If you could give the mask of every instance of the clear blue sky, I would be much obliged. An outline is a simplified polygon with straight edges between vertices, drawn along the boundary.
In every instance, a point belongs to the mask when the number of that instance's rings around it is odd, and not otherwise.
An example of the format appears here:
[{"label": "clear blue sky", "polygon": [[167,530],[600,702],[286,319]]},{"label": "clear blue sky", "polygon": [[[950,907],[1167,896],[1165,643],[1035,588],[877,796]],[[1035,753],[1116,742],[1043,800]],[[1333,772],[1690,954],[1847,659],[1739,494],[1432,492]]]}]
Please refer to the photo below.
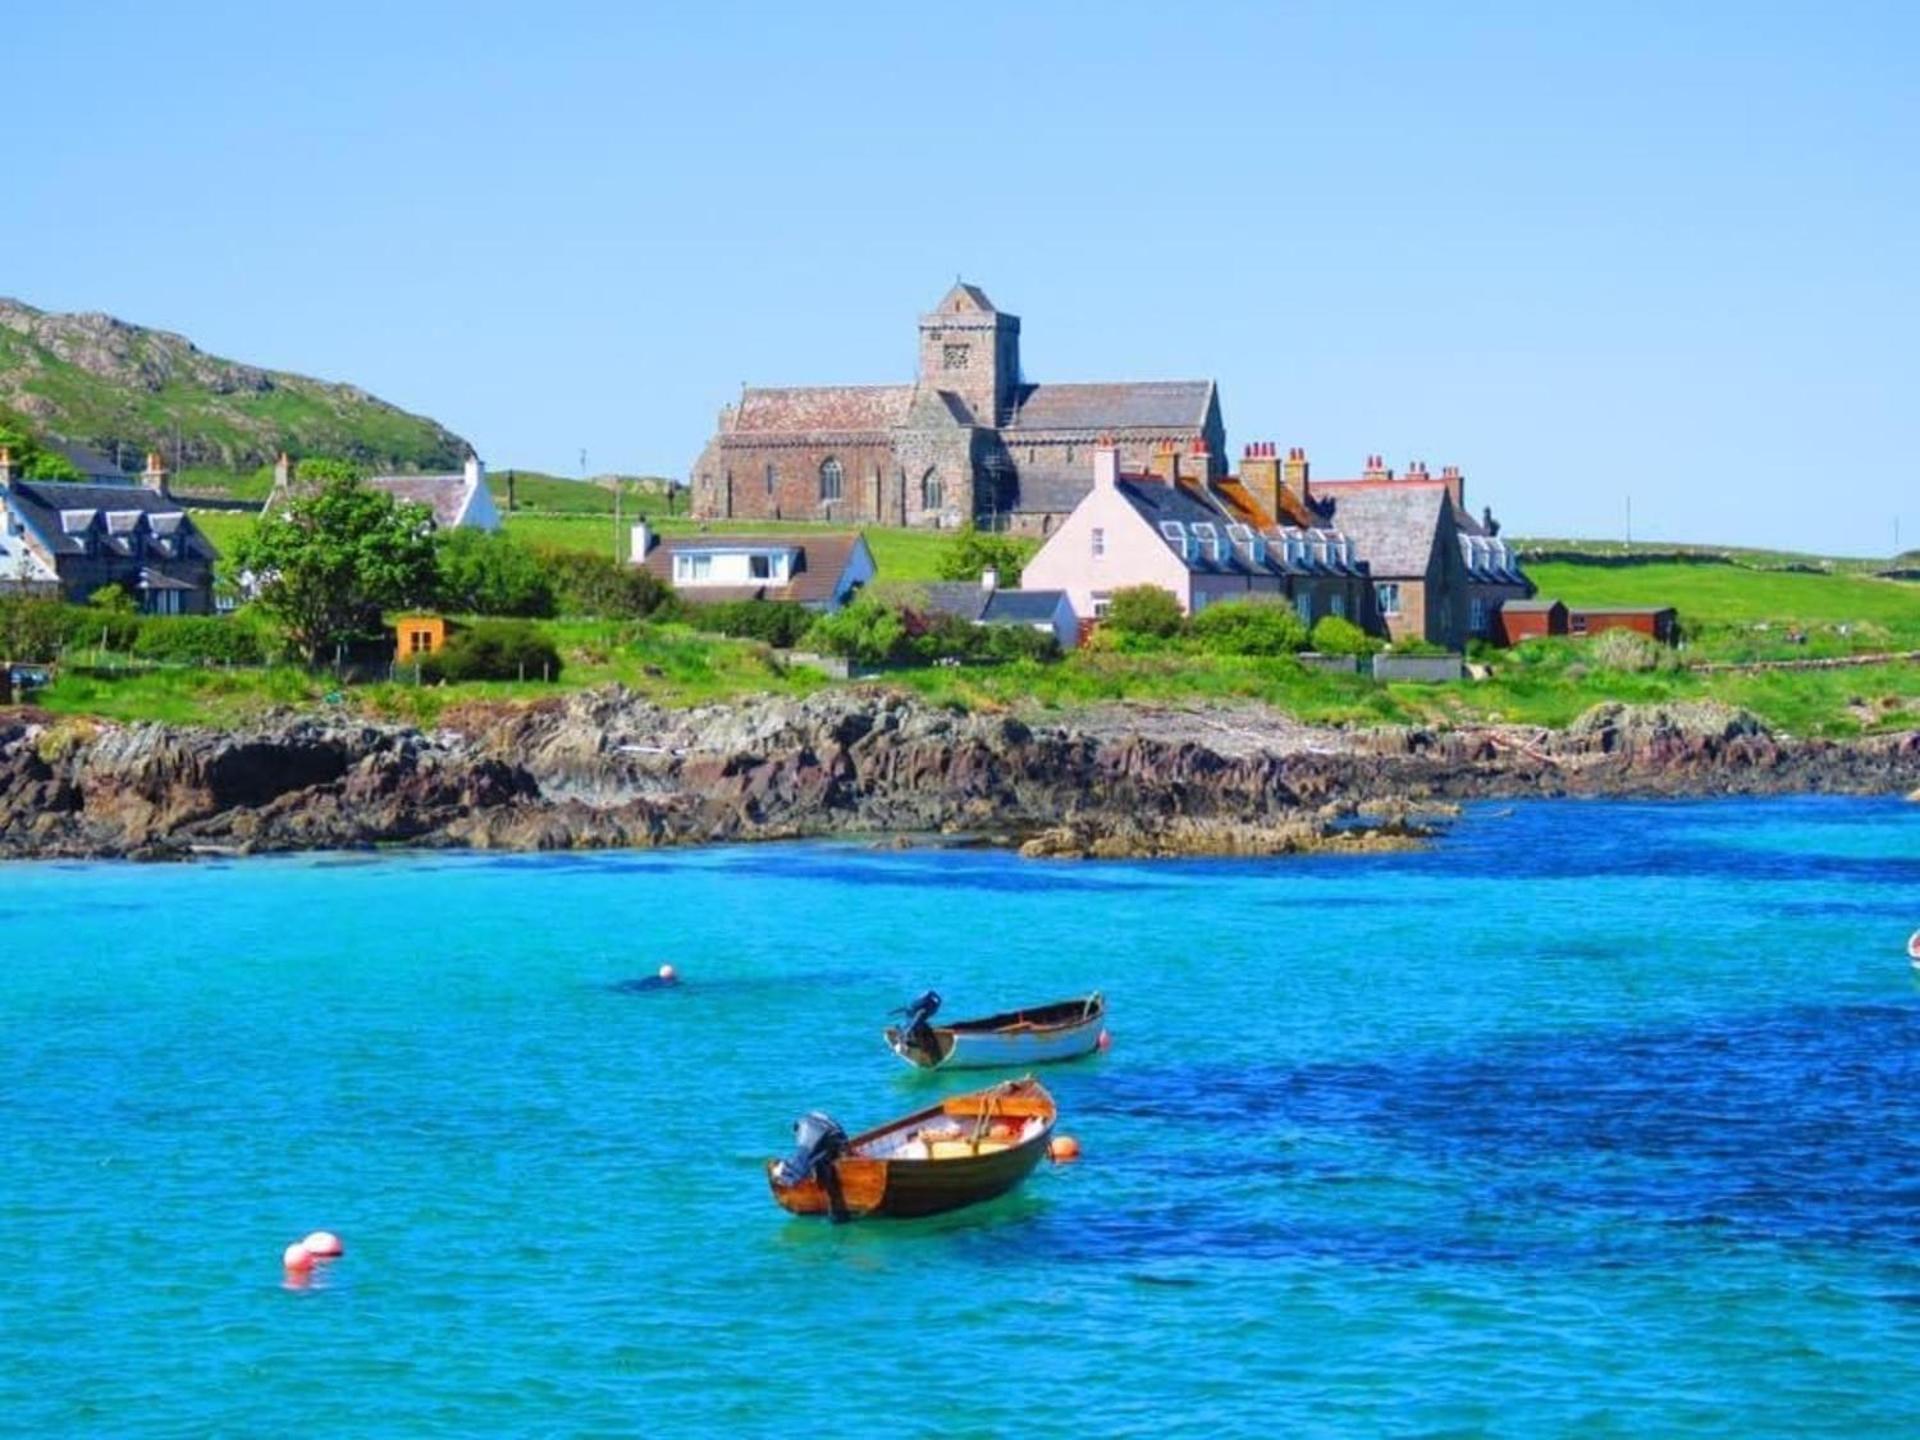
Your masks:
[{"label": "clear blue sky", "polygon": [[1920,542],[1920,408],[1914,399],[1920,209],[1920,12],[1910,5],[1402,5],[808,6],[387,3],[22,5],[7,20],[14,86],[4,112],[9,202],[0,235],[0,291],[50,309],[96,309],[185,333],[211,352],[356,383],[470,436],[493,465],[683,473],[738,385],[908,379],[916,320],[960,271],[1022,319],[1030,379],[1217,378],[1233,451],[1250,438],[1304,445],[1323,474],[1354,474],[1366,452],[1464,467],[1470,503],[1490,501],[1514,533],[1619,535],[1630,494],[1635,538],[1730,541],[1874,555]]}]

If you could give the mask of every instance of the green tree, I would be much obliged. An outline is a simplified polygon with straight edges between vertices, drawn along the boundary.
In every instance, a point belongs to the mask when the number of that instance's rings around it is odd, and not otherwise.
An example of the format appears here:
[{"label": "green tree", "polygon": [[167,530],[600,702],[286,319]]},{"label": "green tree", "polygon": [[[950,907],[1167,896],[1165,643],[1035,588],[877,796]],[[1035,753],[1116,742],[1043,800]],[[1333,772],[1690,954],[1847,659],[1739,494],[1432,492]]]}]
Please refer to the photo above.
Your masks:
[{"label": "green tree", "polygon": [[1169,639],[1181,631],[1184,621],[1178,600],[1171,592],[1160,586],[1147,584],[1119,588],[1112,593],[1105,621],[1110,628],[1123,635],[1159,639]]},{"label": "green tree", "polygon": [[[384,609],[430,602],[437,584],[431,513],[425,506],[396,503],[389,495],[368,489],[350,469],[335,472],[258,522],[234,547],[235,566],[253,575],[259,606],[283,627],[296,650],[316,664],[338,644],[379,633]],[[302,481],[312,481],[317,461],[302,466]]]},{"label": "green tree", "polygon": [[841,609],[816,621],[805,638],[805,643],[820,650],[864,663],[880,663],[897,657],[904,649],[908,636],[907,626],[901,614],[878,598],[863,594]]},{"label": "green tree", "polygon": [[936,568],[940,578],[948,580],[977,579],[987,567],[995,568],[1001,584],[1011,587],[1018,583],[1018,578],[1031,554],[1031,546],[1010,536],[979,531],[970,522],[959,531],[938,558]]},{"label": "green tree", "polygon": [[8,449],[17,474],[25,478],[53,481],[78,481],[84,478],[76,466],[63,453],[41,446],[23,427],[0,419],[0,446]]},{"label": "green tree", "polygon": [[457,528],[437,533],[435,540],[442,608],[457,613],[497,616],[546,617],[555,613],[554,586],[537,556],[506,533]]}]

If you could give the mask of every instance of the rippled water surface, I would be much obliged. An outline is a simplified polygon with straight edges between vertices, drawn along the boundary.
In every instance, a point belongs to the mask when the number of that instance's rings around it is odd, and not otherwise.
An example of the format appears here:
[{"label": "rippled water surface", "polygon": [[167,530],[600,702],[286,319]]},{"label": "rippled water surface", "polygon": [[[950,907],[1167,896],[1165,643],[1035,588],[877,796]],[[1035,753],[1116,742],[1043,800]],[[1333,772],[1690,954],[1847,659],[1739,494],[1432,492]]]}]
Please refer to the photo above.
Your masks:
[{"label": "rippled water surface", "polygon": [[[1913,1434],[1920,1430],[1920,1000],[1901,945],[1920,920],[1920,806],[1798,799],[1701,805],[1549,804],[1479,810],[1425,854],[1302,862],[1056,865],[979,852],[880,853],[840,844],[587,857],[316,857],[174,867],[34,865],[0,868],[0,1431],[36,1434],[1622,1435]],[[992,1205],[931,1221],[832,1227],[779,1213],[759,1173],[799,1112],[819,1106],[860,1127],[962,1083],[908,1074],[877,1040],[885,1010],[932,984],[955,1015],[1102,988],[1112,1004],[1112,1053],[1046,1074],[1087,1157]],[[310,1289],[282,1285],[280,1248],[320,1225],[342,1232],[350,1252]],[[675,992],[621,987],[667,959],[686,977]]]}]

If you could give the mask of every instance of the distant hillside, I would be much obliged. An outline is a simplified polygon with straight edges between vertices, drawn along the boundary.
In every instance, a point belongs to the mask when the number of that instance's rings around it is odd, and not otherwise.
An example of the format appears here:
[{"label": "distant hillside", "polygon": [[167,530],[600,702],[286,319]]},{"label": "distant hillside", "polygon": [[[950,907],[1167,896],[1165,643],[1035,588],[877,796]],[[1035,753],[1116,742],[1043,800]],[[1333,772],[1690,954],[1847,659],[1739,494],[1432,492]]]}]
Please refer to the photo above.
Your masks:
[{"label": "distant hillside", "polygon": [[468,442],[432,421],[403,411],[357,388],[249,366],[205,354],[182,336],[133,325],[103,314],[55,314],[0,297],[0,416],[11,414],[28,430],[112,453],[116,444],[131,456],[157,447],[176,465],[243,471],[272,461],[282,448],[298,454],[350,457],[381,468],[451,470],[463,463]]}]

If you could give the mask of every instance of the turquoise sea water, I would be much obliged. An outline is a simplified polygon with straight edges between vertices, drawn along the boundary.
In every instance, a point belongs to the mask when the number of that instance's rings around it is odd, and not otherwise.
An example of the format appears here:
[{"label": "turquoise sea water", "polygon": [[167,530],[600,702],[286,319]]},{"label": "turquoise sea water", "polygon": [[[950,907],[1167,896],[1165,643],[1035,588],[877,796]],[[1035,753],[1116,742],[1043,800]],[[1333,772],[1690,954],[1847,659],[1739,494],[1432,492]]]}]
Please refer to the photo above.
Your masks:
[{"label": "turquoise sea water", "polygon": [[[1899,1435],[1920,1430],[1920,997],[1901,945],[1920,920],[1920,808],[1879,801],[1799,800],[1691,805],[1545,804],[1477,809],[1434,850],[1378,858],[1249,863],[1037,864],[1000,854],[814,845],[637,855],[304,857],[175,867],[34,864],[0,868],[0,1433],[102,1435],[314,1434]],[[779,1213],[759,1172],[809,1107],[862,1127],[966,1081],[907,1073],[877,1040],[887,1010],[932,984],[955,1016],[1102,987],[1112,1004],[1112,1053],[1046,1074],[1087,1157],[994,1204],[932,1221],[831,1226]],[[316,1226],[341,1231],[349,1253],[305,1291],[282,1285],[280,1249]],[[620,988],[668,959],[686,978],[674,992]]]}]

